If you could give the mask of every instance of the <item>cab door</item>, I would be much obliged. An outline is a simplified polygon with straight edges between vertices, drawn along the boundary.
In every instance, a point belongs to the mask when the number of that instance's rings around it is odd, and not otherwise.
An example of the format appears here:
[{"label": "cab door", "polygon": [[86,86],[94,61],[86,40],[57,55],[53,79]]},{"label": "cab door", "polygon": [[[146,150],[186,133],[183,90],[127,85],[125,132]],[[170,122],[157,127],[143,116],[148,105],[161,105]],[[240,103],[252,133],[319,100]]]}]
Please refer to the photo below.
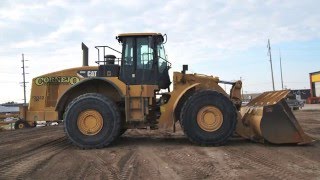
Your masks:
[{"label": "cab door", "polygon": [[145,36],[141,37],[127,37],[123,39],[123,52],[122,56],[123,60],[120,76],[120,79],[124,82],[129,85],[138,85],[142,84],[149,85],[156,85],[158,80],[158,65],[157,60],[154,49],[155,46],[151,36]]}]

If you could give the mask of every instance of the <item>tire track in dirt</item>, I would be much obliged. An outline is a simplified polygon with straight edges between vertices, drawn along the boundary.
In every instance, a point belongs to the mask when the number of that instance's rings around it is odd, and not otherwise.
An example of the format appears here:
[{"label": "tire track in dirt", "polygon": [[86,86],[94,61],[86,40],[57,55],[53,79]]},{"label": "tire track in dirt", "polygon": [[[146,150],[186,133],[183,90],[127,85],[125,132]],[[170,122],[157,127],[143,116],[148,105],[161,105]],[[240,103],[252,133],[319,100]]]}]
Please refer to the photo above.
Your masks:
[{"label": "tire track in dirt", "polygon": [[160,179],[160,173],[158,169],[159,164],[157,167],[153,166],[153,165],[146,157],[147,154],[142,154],[140,150],[139,149],[136,161],[136,166],[133,173],[133,179]]},{"label": "tire track in dirt", "polygon": [[21,155],[30,151],[33,151],[37,149],[42,147],[43,145],[47,144],[48,141],[51,141],[55,139],[64,137],[64,135],[58,135],[60,136],[52,137],[48,138],[47,136],[40,136],[35,138],[29,139],[29,136],[27,142],[25,139],[24,142],[18,143],[1,144],[0,147],[0,151],[6,156],[1,156],[0,159],[0,161],[3,161],[9,158],[11,158],[11,156],[17,156]]},{"label": "tire track in dirt", "polygon": [[70,144],[65,137],[62,137],[48,143],[44,144],[36,149],[31,150],[33,151],[28,151],[24,153],[13,157],[9,157],[6,159],[0,162],[0,179],[2,178],[6,179],[11,178],[20,178],[22,177],[29,172],[31,172],[36,166],[44,161],[48,160],[58,153],[62,151],[70,145]]},{"label": "tire track in dirt", "polygon": [[[276,163],[277,165],[282,167],[286,164],[286,168],[293,172],[298,174],[303,173],[305,178],[307,176],[311,177],[315,175],[316,174],[320,174],[320,169],[315,167],[319,167],[319,157],[318,160],[306,156],[306,154],[313,153],[309,151],[315,148],[312,146],[317,146],[315,143],[315,145],[307,146],[303,146],[301,147],[297,146],[293,147],[289,146],[284,146],[280,148],[276,147],[264,147],[258,146],[256,147],[257,151],[258,152],[263,151],[264,157],[265,158],[271,159],[273,163],[277,161],[281,163]],[[285,164],[282,163],[281,159],[286,159]],[[295,149],[294,151],[290,151],[290,147]],[[274,158],[276,156],[279,158]],[[247,153],[251,153],[250,151]]]},{"label": "tire track in dirt", "polygon": [[[184,167],[183,169],[180,169],[179,175],[184,179],[202,179],[207,178],[212,175],[212,174],[216,169],[212,163],[204,161],[204,159],[199,158],[195,158],[193,154],[188,152],[186,152],[179,150],[172,150],[174,151],[169,151],[167,154],[172,160]],[[218,179],[218,176],[214,178]]]},{"label": "tire track in dirt", "polygon": [[109,179],[105,172],[106,171],[102,169],[97,166],[96,162],[92,161],[88,161],[90,162],[86,162],[81,168],[79,172],[80,173],[76,173],[76,178],[71,178],[74,179],[80,180],[85,179]]},{"label": "tire track in dirt", "polygon": [[143,157],[144,167],[149,169],[148,170],[149,174],[148,174],[146,179],[165,179],[163,180],[172,179],[182,179],[178,173],[176,172],[174,168],[173,169],[174,164],[161,156],[166,151],[165,148],[157,147],[152,147],[146,146],[144,147],[139,147],[139,154]]},{"label": "tire track in dirt", "polygon": [[0,133],[1,139],[0,138],[0,143],[6,143],[14,141],[21,141],[26,139],[25,134],[28,134],[28,139],[29,139],[43,135],[54,134],[55,132],[59,132],[63,133],[63,126],[57,126],[55,127],[44,127],[30,128],[18,130],[9,131],[7,132],[5,131]]},{"label": "tire track in dirt", "polygon": [[[150,177],[157,178],[159,177],[152,175],[149,164],[143,158],[142,154],[136,148],[130,149],[114,150],[105,148],[107,149],[103,149],[91,150],[89,154],[88,151],[84,150],[77,151],[75,156],[80,159],[85,160],[81,165],[76,167],[70,170],[76,175],[73,179],[86,179],[84,178],[93,179],[116,179],[114,180],[123,179],[146,179],[150,179]],[[139,173],[142,171],[143,174]]]},{"label": "tire track in dirt", "polygon": [[199,148],[195,148],[195,152],[197,152],[197,157],[201,157],[201,158],[200,162],[207,161],[208,163],[212,162],[215,168],[215,171],[210,174],[214,179],[222,180],[227,179],[237,179],[237,175],[234,169],[234,161],[233,163],[222,149],[221,151],[221,147],[197,147]]},{"label": "tire track in dirt", "polygon": [[223,174],[219,174],[219,171],[217,171],[216,162],[212,160],[208,160],[208,158],[197,152],[195,149],[199,147],[192,148],[188,147],[184,148],[164,148],[155,150],[155,154],[158,154],[161,159],[166,162],[171,169],[182,179],[206,179],[210,178],[219,179],[223,179]]},{"label": "tire track in dirt", "polygon": [[[233,161],[238,161],[241,165],[246,165],[255,169],[254,173],[251,173],[251,175],[257,178],[266,178],[287,179],[303,179],[307,176],[291,171],[292,170],[282,168],[282,166],[277,163],[277,159],[273,158],[274,154],[266,154],[265,151],[259,151],[255,149],[257,151],[252,151],[240,150],[236,148],[230,147],[223,147],[223,148],[228,154],[232,162]],[[210,152],[209,155],[210,157]]]},{"label": "tire track in dirt", "polygon": [[137,155],[135,151],[133,150],[131,150],[121,158],[119,162],[120,171],[119,175],[119,179],[125,180],[130,179],[132,179],[133,171],[136,164],[136,159]]},{"label": "tire track in dirt", "polygon": [[[91,154],[87,152],[71,145],[71,142],[67,148],[61,151],[47,159],[36,165],[33,169],[33,171],[29,172],[25,177],[26,180],[42,179],[45,177],[49,177],[49,179],[84,179],[81,177],[90,177],[93,175],[95,175],[93,171],[98,171],[93,168],[92,167],[89,171],[90,165],[95,166],[92,159],[87,159],[88,155],[84,156],[84,154]],[[107,179],[105,178],[99,178],[102,179]]]},{"label": "tire track in dirt", "polygon": [[[141,153],[137,148],[127,149],[126,148],[121,150],[112,148],[110,149],[107,148],[105,149],[90,150],[91,153],[87,153],[89,152],[84,150],[82,151],[78,151],[76,156],[82,159],[88,160],[79,168],[80,172],[77,175],[75,179],[83,179],[84,176],[90,179],[95,179],[99,175],[105,177],[101,179],[146,179],[144,178],[151,179],[149,177],[158,178],[158,173],[157,176],[152,175],[157,173],[156,172],[152,172],[151,168],[148,163],[144,158],[145,157]],[[92,163],[94,167],[89,170],[93,172],[88,172],[88,163]]]},{"label": "tire track in dirt", "polygon": [[73,178],[78,180],[82,179],[86,179],[89,175],[90,177],[90,173],[92,172],[95,165],[91,162],[86,162],[82,164],[80,169],[77,172],[75,177]]},{"label": "tire track in dirt", "polygon": [[110,159],[109,162],[105,161],[103,156],[101,154],[97,154],[97,161],[96,161],[98,166],[96,167],[98,168],[104,173],[106,174],[107,178],[107,179],[114,180],[115,180],[119,179],[119,175],[120,173],[118,168],[114,167],[112,162],[116,162],[116,158]]}]

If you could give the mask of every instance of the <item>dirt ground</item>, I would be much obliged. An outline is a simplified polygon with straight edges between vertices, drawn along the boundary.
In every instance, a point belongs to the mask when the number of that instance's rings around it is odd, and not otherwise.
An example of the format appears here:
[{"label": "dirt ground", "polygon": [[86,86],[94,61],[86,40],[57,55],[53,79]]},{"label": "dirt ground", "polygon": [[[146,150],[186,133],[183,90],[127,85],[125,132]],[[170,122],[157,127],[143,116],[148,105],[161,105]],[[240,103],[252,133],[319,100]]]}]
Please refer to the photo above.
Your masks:
[{"label": "dirt ground", "polygon": [[[0,132],[0,179],[118,179],[233,179],[320,179],[320,142],[318,141],[312,145],[302,146],[284,145],[280,146],[254,143],[240,138],[232,138],[225,146],[217,147],[202,147],[194,145],[188,141],[181,131],[175,134],[169,133],[162,133],[158,131],[132,130],[128,131],[122,136],[110,147],[102,149],[88,150],[82,150],[72,145],[66,137],[62,126],[54,126],[12,131]],[[296,111],[295,114],[305,131],[315,139],[320,140],[320,110]]]}]

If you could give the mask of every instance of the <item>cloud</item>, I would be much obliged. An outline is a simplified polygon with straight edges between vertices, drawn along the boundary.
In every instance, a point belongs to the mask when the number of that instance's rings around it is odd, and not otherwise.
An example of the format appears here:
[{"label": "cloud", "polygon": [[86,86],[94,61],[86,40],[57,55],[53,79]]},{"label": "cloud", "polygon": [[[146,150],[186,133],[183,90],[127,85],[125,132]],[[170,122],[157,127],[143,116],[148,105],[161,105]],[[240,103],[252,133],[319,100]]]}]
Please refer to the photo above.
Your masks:
[{"label": "cloud", "polygon": [[40,9],[44,8],[44,6],[40,4],[36,3],[17,4],[16,4],[12,2],[11,2],[6,5],[8,6],[2,6],[0,13],[0,19],[4,19],[16,21],[20,20],[23,18],[25,18],[25,15],[29,13],[29,12],[36,11]]},{"label": "cloud", "polygon": [[232,65],[241,64],[240,61],[251,63],[247,60],[236,57],[250,49],[258,47],[265,47],[267,38],[271,38],[272,43],[277,44],[281,43],[306,41],[320,38],[320,15],[317,10],[320,3],[308,0],[302,1],[291,1],[287,0],[281,1],[214,1],[210,0],[204,1],[180,0],[154,1],[135,0],[129,1],[93,0],[88,2],[82,1],[66,1],[62,0],[30,1],[17,2],[11,1],[1,1],[0,14],[0,58],[1,66],[14,67],[8,65],[24,52],[31,60],[32,75],[39,75],[48,71],[81,65],[81,54],[80,43],[85,42],[90,48],[90,58],[93,63],[96,57],[93,46],[98,45],[103,45],[107,44],[115,47],[120,50],[118,42],[114,38],[118,33],[129,32],[160,32],[168,34],[168,41],[166,47],[170,61],[173,61],[173,70],[180,70],[182,64],[189,64],[194,71],[212,73],[216,72],[223,74],[225,70],[216,69],[212,72],[212,67],[226,67],[222,64]]},{"label": "cloud", "polygon": [[[10,44],[10,47],[13,48],[21,49],[23,48],[27,49],[44,47],[48,45],[49,44],[56,44],[62,42],[70,36],[74,35],[78,32],[87,32],[86,28],[84,25],[84,19],[80,17],[75,17],[71,19],[68,19],[61,24],[55,31],[51,32],[44,36],[40,37],[36,37],[32,39],[23,40],[19,42],[14,42]],[[79,40],[75,39],[73,39],[77,41]]]}]

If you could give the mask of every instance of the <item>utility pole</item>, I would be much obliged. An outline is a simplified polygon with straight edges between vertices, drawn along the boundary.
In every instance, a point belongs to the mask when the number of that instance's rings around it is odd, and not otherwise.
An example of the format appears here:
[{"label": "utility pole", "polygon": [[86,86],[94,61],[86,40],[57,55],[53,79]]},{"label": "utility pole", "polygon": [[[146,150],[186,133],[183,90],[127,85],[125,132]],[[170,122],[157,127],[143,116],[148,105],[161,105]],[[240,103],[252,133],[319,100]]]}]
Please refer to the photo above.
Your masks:
[{"label": "utility pole", "polygon": [[271,50],[270,41],[268,38],[268,47],[267,45],[268,49],[268,54],[270,59],[271,73],[272,79],[273,91],[275,91],[274,80],[273,72],[272,59]]},{"label": "utility pole", "polygon": [[280,49],[279,49],[280,63],[280,69],[281,75],[281,79],[282,91],[284,89],[283,82],[283,77],[282,70],[282,66],[281,53]]},{"label": "utility pole", "polygon": [[22,67],[21,67],[23,71],[22,76],[23,74],[23,83],[22,81],[24,92],[24,100],[23,98],[24,102],[24,106],[26,106],[26,83],[27,83],[29,82],[26,82],[25,77],[26,74],[25,69],[26,68],[25,65],[25,61],[28,61],[24,59],[24,54],[22,54]]}]

